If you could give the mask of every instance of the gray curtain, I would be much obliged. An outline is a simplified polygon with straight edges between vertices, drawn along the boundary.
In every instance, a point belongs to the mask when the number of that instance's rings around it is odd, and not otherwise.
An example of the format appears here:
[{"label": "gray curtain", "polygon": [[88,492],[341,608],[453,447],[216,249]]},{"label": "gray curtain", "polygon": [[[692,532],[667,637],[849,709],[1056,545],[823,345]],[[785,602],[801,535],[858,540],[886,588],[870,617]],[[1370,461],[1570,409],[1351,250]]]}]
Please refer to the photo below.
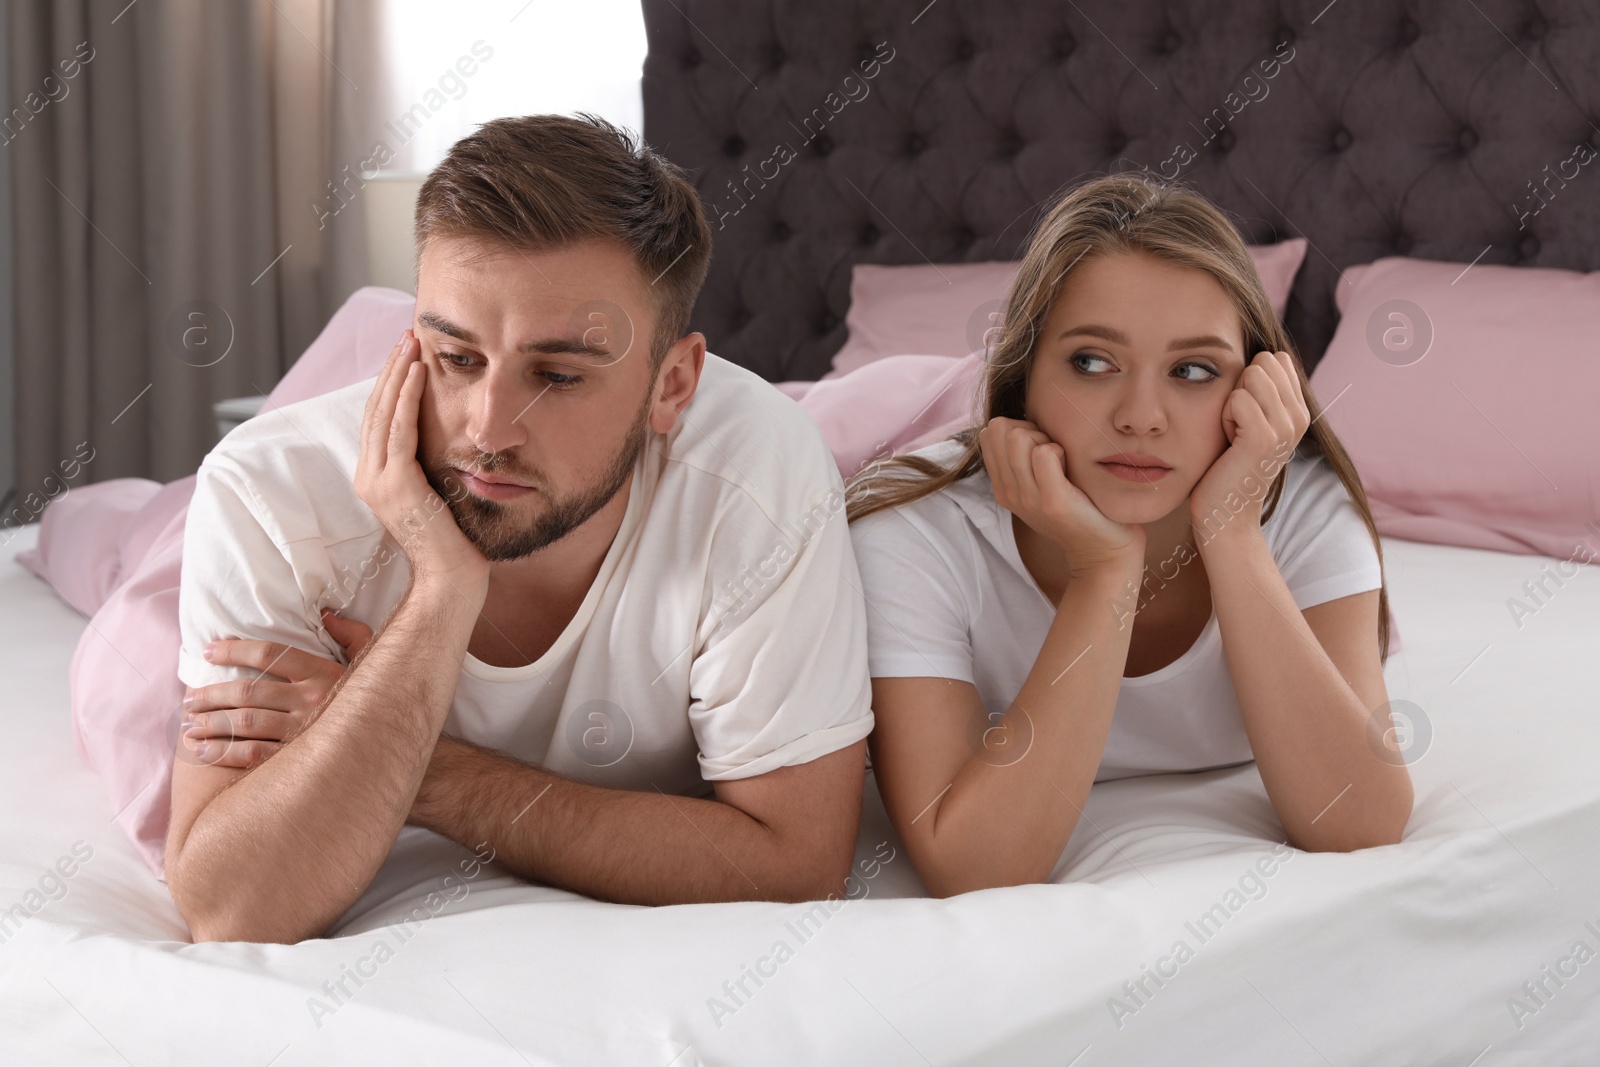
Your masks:
[{"label": "gray curtain", "polygon": [[332,201],[339,163],[360,160],[345,144],[360,91],[378,92],[376,20],[370,4],[344,4],[336,14],[333,0],[60,0],[11,5],[11,107],[0,133],[13,168],[16,270],[17,496],[11,511],[72,485],[131,475],[167,481],[192,473],[215,440],[214,400],[269,391],[360,279],[365,238],[360,207],[329,216],[314,205]]}]

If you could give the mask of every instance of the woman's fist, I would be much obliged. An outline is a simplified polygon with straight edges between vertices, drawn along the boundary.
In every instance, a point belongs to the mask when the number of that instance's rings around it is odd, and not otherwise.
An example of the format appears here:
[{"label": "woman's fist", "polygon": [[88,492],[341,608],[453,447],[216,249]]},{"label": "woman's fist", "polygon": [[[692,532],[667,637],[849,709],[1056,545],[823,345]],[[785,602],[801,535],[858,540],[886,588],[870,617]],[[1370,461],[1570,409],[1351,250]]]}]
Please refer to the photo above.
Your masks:
[{"label": "woman's fist", "polygon": [[979,434],[979,442],[996,500],[1031,528],[1063,547],[1072,574],[1081,574],[1109,565],[1143,561],[1145,535],[1142,525],[1116,523],[1103,515],[1085,493],[1067,479],[1064,449],[1031,422],[1000,417],[991,420]]}]

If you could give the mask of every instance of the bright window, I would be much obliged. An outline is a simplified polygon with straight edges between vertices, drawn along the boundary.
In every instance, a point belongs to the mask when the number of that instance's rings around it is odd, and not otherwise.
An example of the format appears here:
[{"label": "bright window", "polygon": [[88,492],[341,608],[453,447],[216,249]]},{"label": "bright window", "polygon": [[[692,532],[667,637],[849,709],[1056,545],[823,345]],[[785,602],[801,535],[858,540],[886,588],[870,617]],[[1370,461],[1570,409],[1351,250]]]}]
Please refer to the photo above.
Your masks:
[{"label": "bright window", "polygon": [[392,161],[380,169],[384,176],[423,175],[442,159],[449,146],[487,119],[511,115],[589,111],[637,132],[643,128],[640,76],[647,46],[639,0],[583,0],[577,3],[548,0],[483,0],[445,5],[404,0],[384,0],[383,23],[387,110],[378,120],[379,136],[395,154]]}]

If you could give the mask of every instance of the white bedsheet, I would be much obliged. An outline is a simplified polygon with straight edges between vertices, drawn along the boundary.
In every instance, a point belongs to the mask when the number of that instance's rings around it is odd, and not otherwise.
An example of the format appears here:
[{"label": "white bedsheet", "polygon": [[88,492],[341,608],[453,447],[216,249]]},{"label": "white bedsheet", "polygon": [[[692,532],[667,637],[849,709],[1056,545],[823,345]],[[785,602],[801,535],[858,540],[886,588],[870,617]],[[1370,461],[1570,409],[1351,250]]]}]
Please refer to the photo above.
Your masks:
[{"label": "white bedsheet", "polygon": [[[100,781],[75,755],[65,670],[85,622],[10,558],[34,540],[30,529],[0,552],[0,795],[0,911],[22,903],[27,921],[0,926],[0,1063],[292,1065],[318,1063],[636,1064],[654,1067],[738,1064],[1433,1064],[1484,1067],[1600,1063],[1600,959],[1573,948],[1600,946],[1600,567],[1587,566],[1518,629],[1506,603],[1548,560],[1387,540],[1390,593],[1406,646],[1386,668],[1390,694],[1424,710],[1433,741],[1412,768],[1418,802],[1403,844],[1346,855],[1295,853],[1250,895],[1228,895],[1282,836],[1253,765],[1220,772],[1124,780],[1097,786],[1051,885],[990,890],[943,901],[927,899],[869,781],[852,899],[828,905],[739,904],[644,908],[602,904],[485,869],[433,918],[394,926],[471,853],[435,835],[409,827],[376,881],[329,938],[295,946],[188,944],[180,915],[116,826]],[[78,843],[91,853],[52,899],[28,894]],[[1225,913],[1203,941],[1192,926],[1218,903]],[[1142,980],[1148,996],[1129,997],[1123,983]],[[1537,1001],[1523,985],[1544,982]]]}]

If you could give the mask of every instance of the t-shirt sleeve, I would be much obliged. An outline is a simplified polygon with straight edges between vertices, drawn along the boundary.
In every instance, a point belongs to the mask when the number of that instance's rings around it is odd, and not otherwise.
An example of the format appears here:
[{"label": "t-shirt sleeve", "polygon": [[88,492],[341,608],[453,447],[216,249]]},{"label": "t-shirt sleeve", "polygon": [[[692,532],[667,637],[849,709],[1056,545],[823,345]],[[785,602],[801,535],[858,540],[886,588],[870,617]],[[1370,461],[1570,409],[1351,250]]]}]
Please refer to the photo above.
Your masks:
[{"label": "t-shirt sleeve", "polygon": [[1361,515],[1340,479],[1320,456],[1311,463],[1292,498],[1285,492],[1284,514],[1269,521],[1278,535],[1271,545],[1285,583],[1301,609],[1381,587],[1382,581],[1378,552]]},{"label": "t-shirt sleeve", "polygon": [[930,539],[924,520],[910,518],[898,509],[887,509],[858,520],[851,528],[863,581],[867,611],[869,673],[873,677],[935,677],[975,683],[969,615],[951,564]]},{"label": "t-shirt sleeve", "polygon": [[259,675],[256,669],[210,663],[200,654],[208,641],[227,637],[272,641],[287,644],[325,658],[343,659],[342,653],[322,628],[316,606],[304,596],[300,579],[284,550],[270,532],[258,498],[246,485],[244,476],[229,463],[209,457],[200,470],[185,524],[178,611],[181,640],[177,675],[185,685],[195,687]]},{"label": "t-shirt sleeve", "polygon": [[866,629],[858,572],[846,524],[842,483],[818,436],[814,461],[827,466],[831,487],[822,478],[808,479],[811,489],[792,492],[781,525],[746,498],[720,521],[712,551],[709,604],[701,626],[706,633],[690,671],[690,722],[698,743],[701,774],[706,781],[741,779],[813,760],[866,738],[874,723],[866,664]]}]

